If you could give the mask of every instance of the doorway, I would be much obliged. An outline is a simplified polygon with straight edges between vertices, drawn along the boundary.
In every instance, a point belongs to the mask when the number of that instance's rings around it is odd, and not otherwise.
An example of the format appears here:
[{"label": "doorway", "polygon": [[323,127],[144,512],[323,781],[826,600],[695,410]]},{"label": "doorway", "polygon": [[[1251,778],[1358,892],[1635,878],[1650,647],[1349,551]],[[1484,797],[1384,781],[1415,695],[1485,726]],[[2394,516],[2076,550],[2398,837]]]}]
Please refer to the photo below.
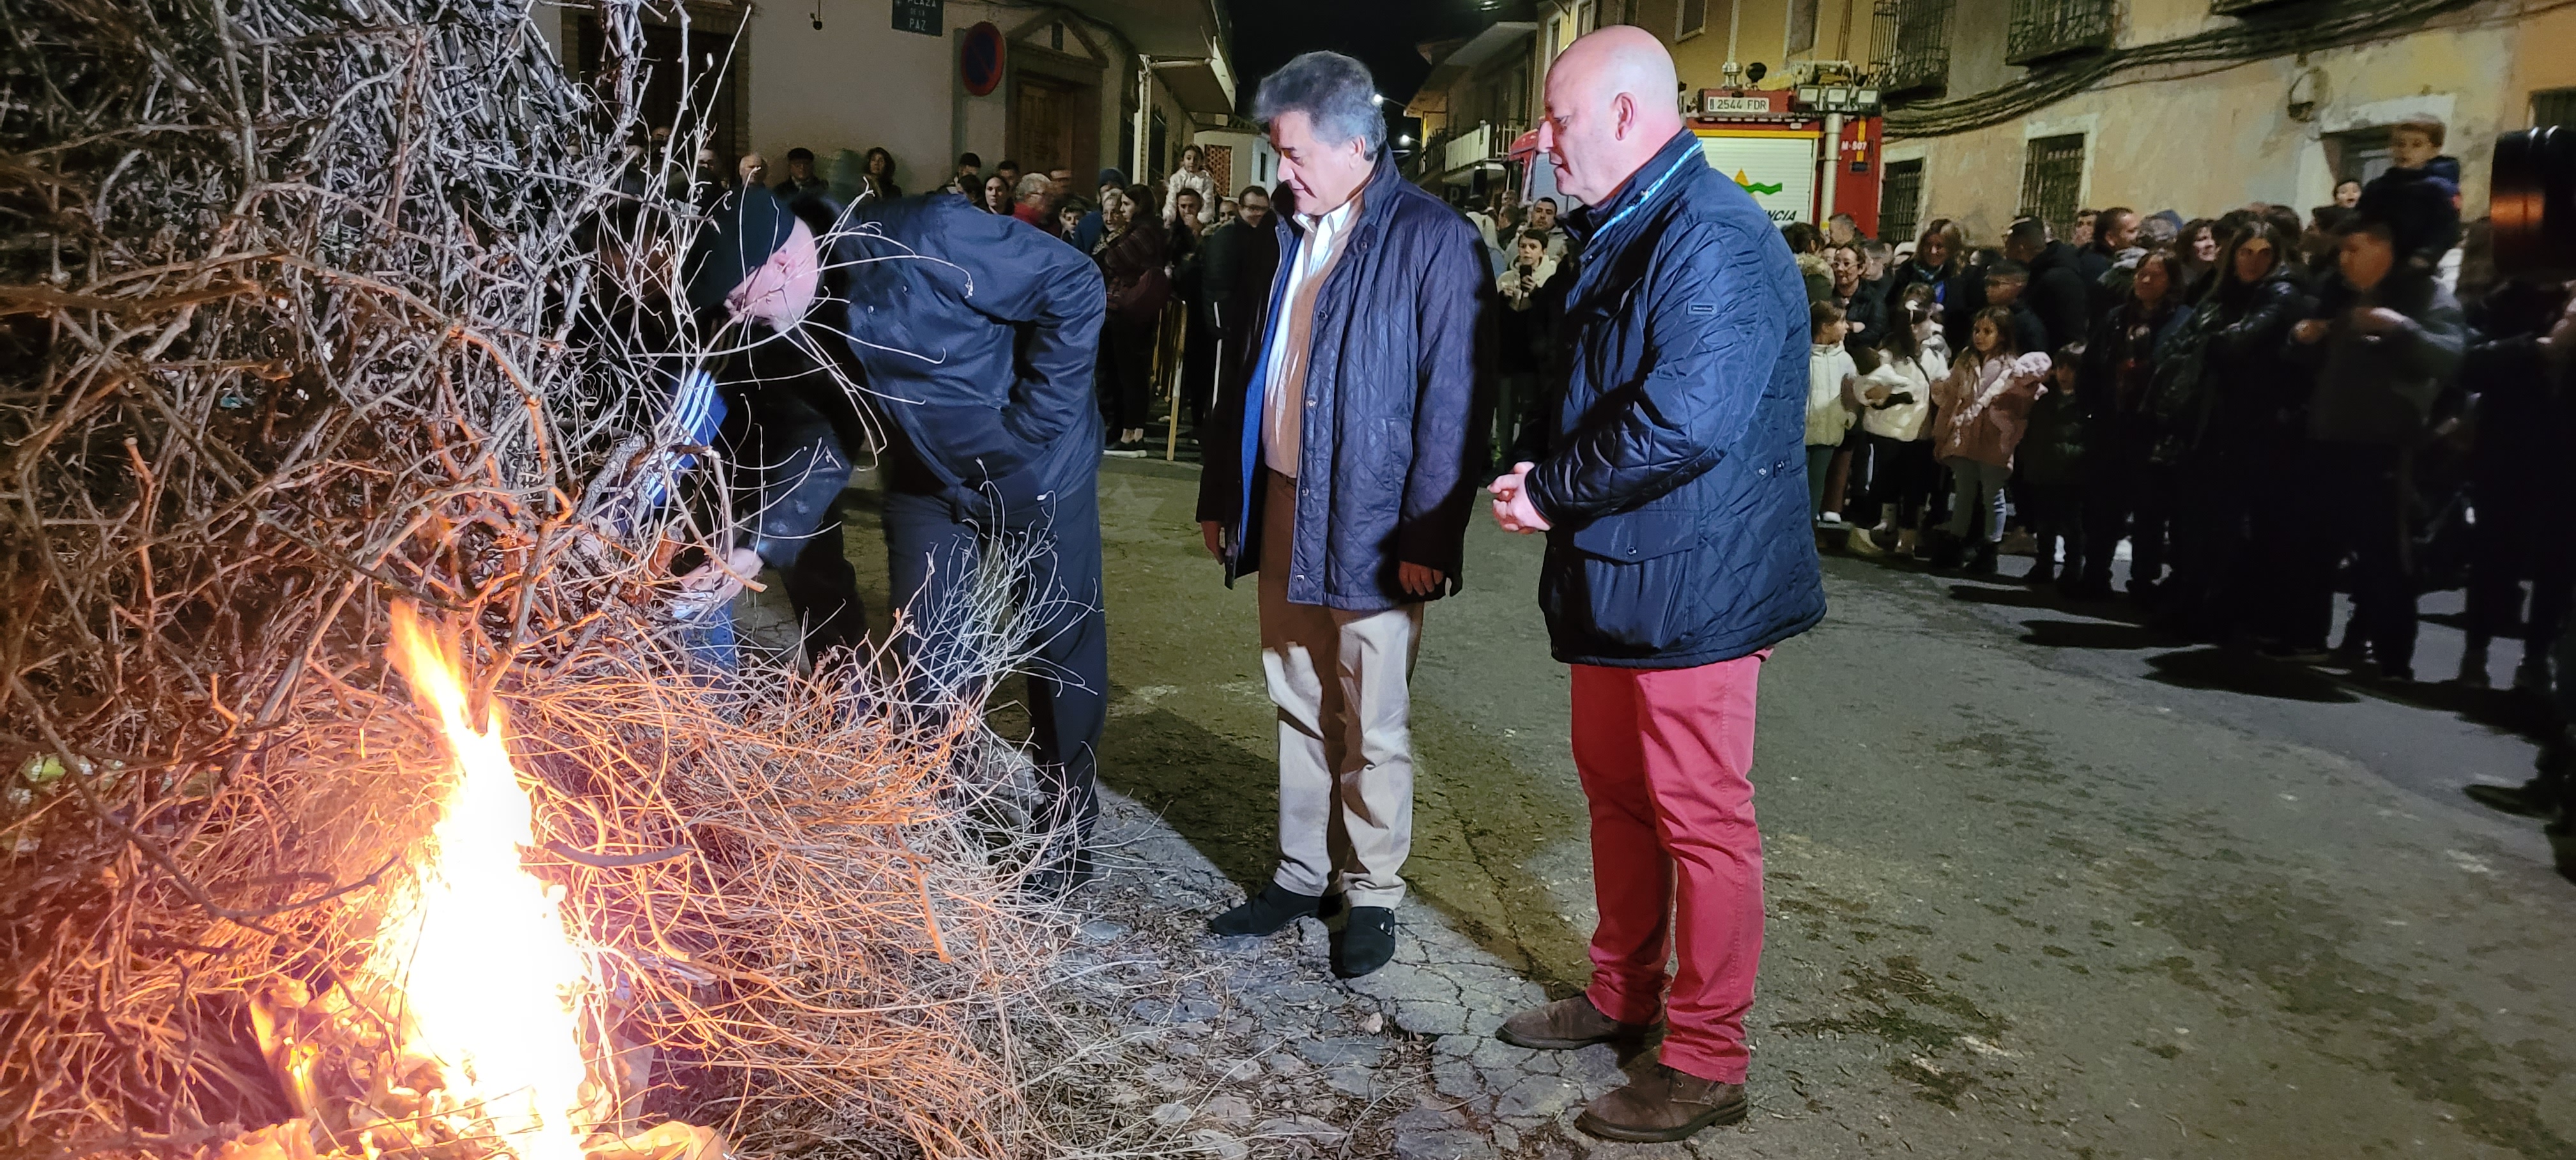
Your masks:
[{"label": "doorway", "polygon": [[1008,132],[1010,156],[1021,162],[1023,172],[1045,172],[1059,168],[1073,169],[1077,175],[1076,188],[1088,188],[1089,170],[1098,135],[1096,87],[1037,72],[1018,70],[1013,77]]}]

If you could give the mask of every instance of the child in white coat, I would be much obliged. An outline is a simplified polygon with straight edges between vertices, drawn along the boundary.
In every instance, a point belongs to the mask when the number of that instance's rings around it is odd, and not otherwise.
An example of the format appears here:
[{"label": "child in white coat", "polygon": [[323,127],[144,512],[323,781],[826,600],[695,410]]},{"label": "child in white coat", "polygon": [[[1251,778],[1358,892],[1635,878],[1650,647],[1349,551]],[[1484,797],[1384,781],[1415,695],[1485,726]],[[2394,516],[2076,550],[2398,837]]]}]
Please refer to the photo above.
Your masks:
[{"label": "child in white coat", "polygon": [[1805,426],[1806,464],[1811,503],[1811,519],[1839,524],[1840,516],[1823,511],[1832,458],[1854,421],[1854,408],[1847,402],[1850,384],[1859,376],[1856,365],[1842,343],[1848,330],[1843,310],[1830,302],[1818,301],[1811,306],[1812,341],[1808,401]]},{"label": "child in white coat", "polygon": [[1867,454],[1869,499],[1880,506],[1881,518],[1876,528],[1855,531],[1846,545],[1861,555],[1879,555],[1890,549],[1908,556],[1916,550],[1920,524],[1939,486],[1941,471],[1933,455],[1932,388],[1949,374],[1947,350],[1928,295],[1910,295],[1900,305],[1901,312],[1876,343],[1877,365],[1855,380],[1848,402],[1859,410],[1861,435]]}]

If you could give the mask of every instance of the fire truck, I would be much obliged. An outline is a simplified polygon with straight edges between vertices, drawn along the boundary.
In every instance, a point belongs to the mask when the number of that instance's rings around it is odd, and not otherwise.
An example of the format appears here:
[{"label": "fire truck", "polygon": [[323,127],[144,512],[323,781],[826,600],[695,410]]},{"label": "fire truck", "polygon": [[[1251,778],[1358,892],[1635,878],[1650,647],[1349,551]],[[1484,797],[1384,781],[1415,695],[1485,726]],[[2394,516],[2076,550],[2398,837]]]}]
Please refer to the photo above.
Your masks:
[{"label": "fire truck", "polygon": [[[1875,237],[1878,227],[1883,126],[1876,90],[1860,86],[1802,85],[1792,89],[1760,90],[1703,89],[1690,107],[1688,122],[1711,166],[1751,194],[1777,224],[1799,221],[1821,224],[1835,213],[1851,213],[1861,234]],[[1534,130],[1513,142],[1511,157],[1523,174],[1524,199],[1555,194],[1552,168],[1540,161]]]}]

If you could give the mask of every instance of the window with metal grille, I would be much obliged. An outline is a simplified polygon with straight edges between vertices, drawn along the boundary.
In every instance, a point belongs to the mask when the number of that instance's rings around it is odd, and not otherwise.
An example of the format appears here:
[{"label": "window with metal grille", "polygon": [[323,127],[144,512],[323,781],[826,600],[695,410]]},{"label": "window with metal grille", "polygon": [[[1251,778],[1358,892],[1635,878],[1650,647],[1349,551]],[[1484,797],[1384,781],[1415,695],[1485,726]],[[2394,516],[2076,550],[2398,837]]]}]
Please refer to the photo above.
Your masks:
[{"label": "window with metal grille", "polygon": [[1707,0],[1682,0],[1678,5],[1678,18],[1677,37],[1698,34],[1705,30],[1708,6]]},{"label": "window with metal grille", "polygon": [[2533,92],[2531,100],[2534,127],[2576,126],[2576,87]]},{"label": "window with metal grille", "polygon": [[1887,100],[1935,95],[1946,86],[1949,57],[1949,28],[1955,0],[1875,0],[1873,11],[1873,55],[1870,71]]},{"label": "window with metal grille", "polygon": [[2081,133],[2028,140],[2020,216],[2036,217],[2045,222],[2059,239],[2071,236],[2079,206],[2084,159],[2085,138]]},{"label": "window with metal grille", "polygon": [[1918,159],[1888,163],[1884,166],[1880,208],[1879,237],[1891,245],[1914,240],[1920,218],[1923,171],[1924,163]]},{"label": "window with metal grille", "polygon": [[2013,0],[2006,49],[2007,64],[2030,65],[2077,53],[2097,51],[2111,46],[2113,0]]}]

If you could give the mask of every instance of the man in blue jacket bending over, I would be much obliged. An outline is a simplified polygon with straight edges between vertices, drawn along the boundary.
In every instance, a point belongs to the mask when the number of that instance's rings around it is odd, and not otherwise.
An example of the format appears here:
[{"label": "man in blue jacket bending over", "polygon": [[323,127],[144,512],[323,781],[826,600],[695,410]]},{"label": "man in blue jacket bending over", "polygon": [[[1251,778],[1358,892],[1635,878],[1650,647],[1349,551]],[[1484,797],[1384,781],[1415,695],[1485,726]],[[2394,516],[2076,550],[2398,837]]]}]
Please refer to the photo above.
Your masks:
[{"label": "man in blue jacket bending over", "polygon": [[1281,180],[1296,193],[1295,219],[1277,222],[1280,264],[1255,334],[1245,390],[1227,390],[1206,440],[1199,513],[1209,549],[1227,563],[1227,579],[1257,570],[1264,674],[1280,720],[1280,855],[1270,884],[1210,924],[1221,935],[1271,934],[1342,895],[1351,909],[1334,968],[1351,977],[1381,968],[1394,953],[1393,917],[1410,843],[1413,775],[1408,686],[1427,601],[1455,590],[1476,487],[1467,465],[1482,464],[1480,385],[1490,368],[1490,278],[1480,238],[1461,215],[1400,176],[1384,148],[1385,127],[1367,68],[1348,56],[1321,51],[1298,56],[1262,82],[1254,105],[1281,157]]},{"label": "man in blue jacket bending over", "polygon": [[[1108,689],[1097,490],[1100,421],[1090,387],[1106,293],[1098,267],[1069,246],[1014,218],[989,214],[952,195],[927,195],[842,208],[808,195],[786,217],[763,189],[735,196],[693,261],[692,286],[735,287],[737,317],[775,313],[802,322],[782,354],[803,354],[807,366],[770,368],[768,387],[831,379],[817,358],[852,367],[887,434],[881,461],[892,604],[917,623],[955,625],[929,612],[978,582],[978,555],[996,548],[1029,555],[1018,595],[1039,655],[1028,685],[1037,778],[1050,795],[1049,840],[1025,880],[1036,893],[1061,895],[1093,874],[1083,849],[1097,817],[1095,773]],[[982,697],[967,684],[993,675],[960,670],[968,654],[935,630],[895,641],[927,680]],[[848,469],[813,486],[825,498],[838,493]]]},{"label": "man in blue jacket bending over", "polygon": [[1819,568],[1802,503],[1807,298],[1783,237],[1745,192],[1711,168],[1674,108],[1675,67],[1660,43],[1634,27],[1612,27],[1578,39],[1550,68],[1538,148],[1551,153],[1560,190],[1585,203],[1570,225],[1586,242],[1567,304],[1572,376],[1548,421],[1547,450],[1492,483],[1494,514],[1507,530],[1548,535],[1539,596],[1557,659],[1572,665],[1572,751],[1589,806],[1599,924],[1590,946],[1595,975],[1586,993],[1513,1016],[1498,1035],[1529,1049],[1570,1049],[1644,1034],[1660,1017],[1668,1024],[1657,1069],[1590,1104],[1576,1126],[1599,1137],[1670,1142],[1746,1115],[1744,1017],[1751,1004],[1763,926],[1761,857],[1749,786],[1759,670],[1771,646],[1814,625],[1825,611]]}]

